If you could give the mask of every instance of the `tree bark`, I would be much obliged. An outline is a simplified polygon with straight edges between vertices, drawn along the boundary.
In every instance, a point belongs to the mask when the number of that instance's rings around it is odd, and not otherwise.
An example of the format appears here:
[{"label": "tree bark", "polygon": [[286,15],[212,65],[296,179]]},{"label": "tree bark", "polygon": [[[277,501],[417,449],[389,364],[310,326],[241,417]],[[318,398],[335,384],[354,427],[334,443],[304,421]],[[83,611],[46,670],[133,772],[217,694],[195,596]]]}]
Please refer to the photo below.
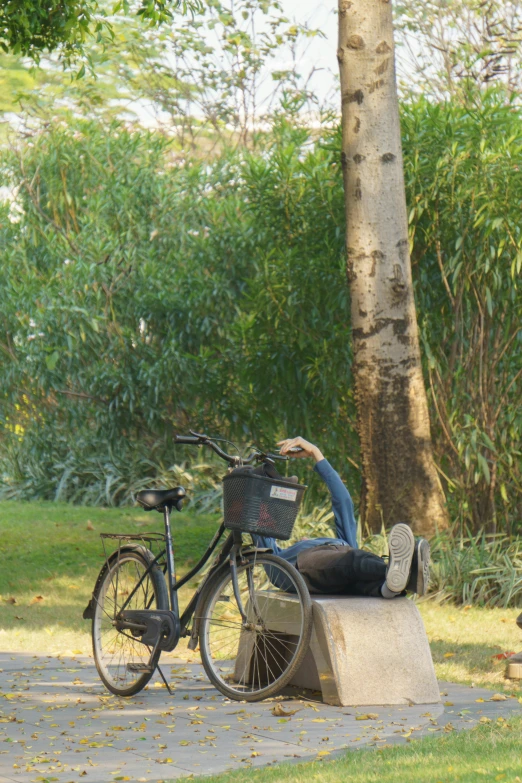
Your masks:
[{"label": "tree bark", "polygon": [[339,60],[342,102],[342,156],[347,224],[347,270],[351,294],[352,331],[354,355],[353,368],[363,469],[361,516],[363,524],[374,532],[399,522],[407,522],[417,534],[429,536],[449,525],[444,497],[433,459],[426,392],[423,382],[411,271],[398,104],[395,71],[392,10],[390,0],[339,0]]}]

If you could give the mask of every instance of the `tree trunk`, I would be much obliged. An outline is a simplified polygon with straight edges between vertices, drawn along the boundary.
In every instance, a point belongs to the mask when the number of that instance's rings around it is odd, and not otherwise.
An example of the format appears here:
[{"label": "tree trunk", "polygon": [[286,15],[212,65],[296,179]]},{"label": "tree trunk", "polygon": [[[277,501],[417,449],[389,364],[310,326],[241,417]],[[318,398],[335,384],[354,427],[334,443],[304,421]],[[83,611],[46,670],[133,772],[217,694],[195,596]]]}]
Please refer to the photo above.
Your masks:
[{"label": "tree trunk", "polygon": [[339,0],[339,60],[342,101],[342,156],[347,224],[347,269],[350,286],[354,359],[353,368],[363,469],[361,521],[374,532],[398,522],[407,522],[416,533],[429,536],[448,525],[443,493],[433,460],[427,399],[423,381],[411,273],[397,92],[396,88],[391,1],[385,0]]}]

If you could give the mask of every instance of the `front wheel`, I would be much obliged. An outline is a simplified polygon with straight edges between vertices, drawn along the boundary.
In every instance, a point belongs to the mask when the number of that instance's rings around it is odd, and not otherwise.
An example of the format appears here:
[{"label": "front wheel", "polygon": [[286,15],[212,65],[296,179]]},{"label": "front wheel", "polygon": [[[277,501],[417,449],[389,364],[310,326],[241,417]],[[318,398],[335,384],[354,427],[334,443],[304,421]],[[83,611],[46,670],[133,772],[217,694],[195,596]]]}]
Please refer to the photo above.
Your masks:
[{"label": "front wheel", "polygon": [[120,696],[131,696],[143,689],[152,676],[161,652],[156,653],[150,667],[148,667],[152,651],[151,647],[142,643],[138,635],[134,635],[130,630],[119,631],[115,625],[115,621],[124,605],[128,610],[169,609],[168,592],[164,576],[160,567],[154,563],[148,574],[144,576],[154,557],[150,551],[141,545],[123,551],[109,561],[96,592],[92,629],[93,653],[99,675],[106,687],[113,693]]},{"label": "front wheel", "polygon": [[288,683],[301,664],[308,648],[312,629],[312,609],[310,597],[305,582],[297,570],[281,558],[273,555],[254,553],[242,564],[238,563],[237,570],[239,596],[246,616],[244,622],[234,591],[231,568],[226,564],[213,576],[206,589],[200,616],[200,646],[203,666],[210,680],[220,692],[228,698],[253,702],[276,695]]}]

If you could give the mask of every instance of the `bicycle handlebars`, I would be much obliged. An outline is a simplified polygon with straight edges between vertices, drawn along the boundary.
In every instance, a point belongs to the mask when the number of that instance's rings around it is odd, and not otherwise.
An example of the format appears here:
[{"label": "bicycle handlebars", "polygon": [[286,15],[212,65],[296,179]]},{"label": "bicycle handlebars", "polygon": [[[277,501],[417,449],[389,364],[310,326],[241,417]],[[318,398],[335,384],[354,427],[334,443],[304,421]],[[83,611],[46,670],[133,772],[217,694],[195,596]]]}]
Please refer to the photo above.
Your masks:
[{"label": "bicycle handlebars", "polygon": [[204,445],[208,446],[220,457],[233,466],[249,464],[255,460],[263,460],[267,459],[271,461],[278,460],[288,460],[288,457],[267,452],[263,452],[257,448],[247,457],[243,457],[239,455],[229,455],[215,443],[211,437],[191,431],[191,435],[175,435],[175,443],[191,445]]}]

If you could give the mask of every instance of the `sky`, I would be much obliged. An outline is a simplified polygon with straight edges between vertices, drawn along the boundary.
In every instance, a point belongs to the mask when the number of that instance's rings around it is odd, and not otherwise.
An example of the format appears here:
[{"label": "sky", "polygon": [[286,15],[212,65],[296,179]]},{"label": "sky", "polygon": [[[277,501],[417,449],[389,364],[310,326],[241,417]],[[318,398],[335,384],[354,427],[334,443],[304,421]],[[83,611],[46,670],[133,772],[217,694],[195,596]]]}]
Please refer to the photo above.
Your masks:
[{"label": "sky", "polygon": [[314,90],[320,99],[325,98],[335,86],[338,73],[338,68],[336,55],[337,47],[337,0],[280,0],[285,15],[292,20],[321,31],[325,37],[317,37],[309,40],[301,58],[303,76],[307,75],[314,68],[321,69],[317,74],[313,84]]},{"label": "sky", "polygon": [[336,57],[337,45],[337,3],[325,0],[281,0],[284,13],[291,19],[319,30],[324,34],[325,38],[316,38],[311,41],[306,56],[307,65],[329,69],[333,73],[337,74],[337,61]]}]

